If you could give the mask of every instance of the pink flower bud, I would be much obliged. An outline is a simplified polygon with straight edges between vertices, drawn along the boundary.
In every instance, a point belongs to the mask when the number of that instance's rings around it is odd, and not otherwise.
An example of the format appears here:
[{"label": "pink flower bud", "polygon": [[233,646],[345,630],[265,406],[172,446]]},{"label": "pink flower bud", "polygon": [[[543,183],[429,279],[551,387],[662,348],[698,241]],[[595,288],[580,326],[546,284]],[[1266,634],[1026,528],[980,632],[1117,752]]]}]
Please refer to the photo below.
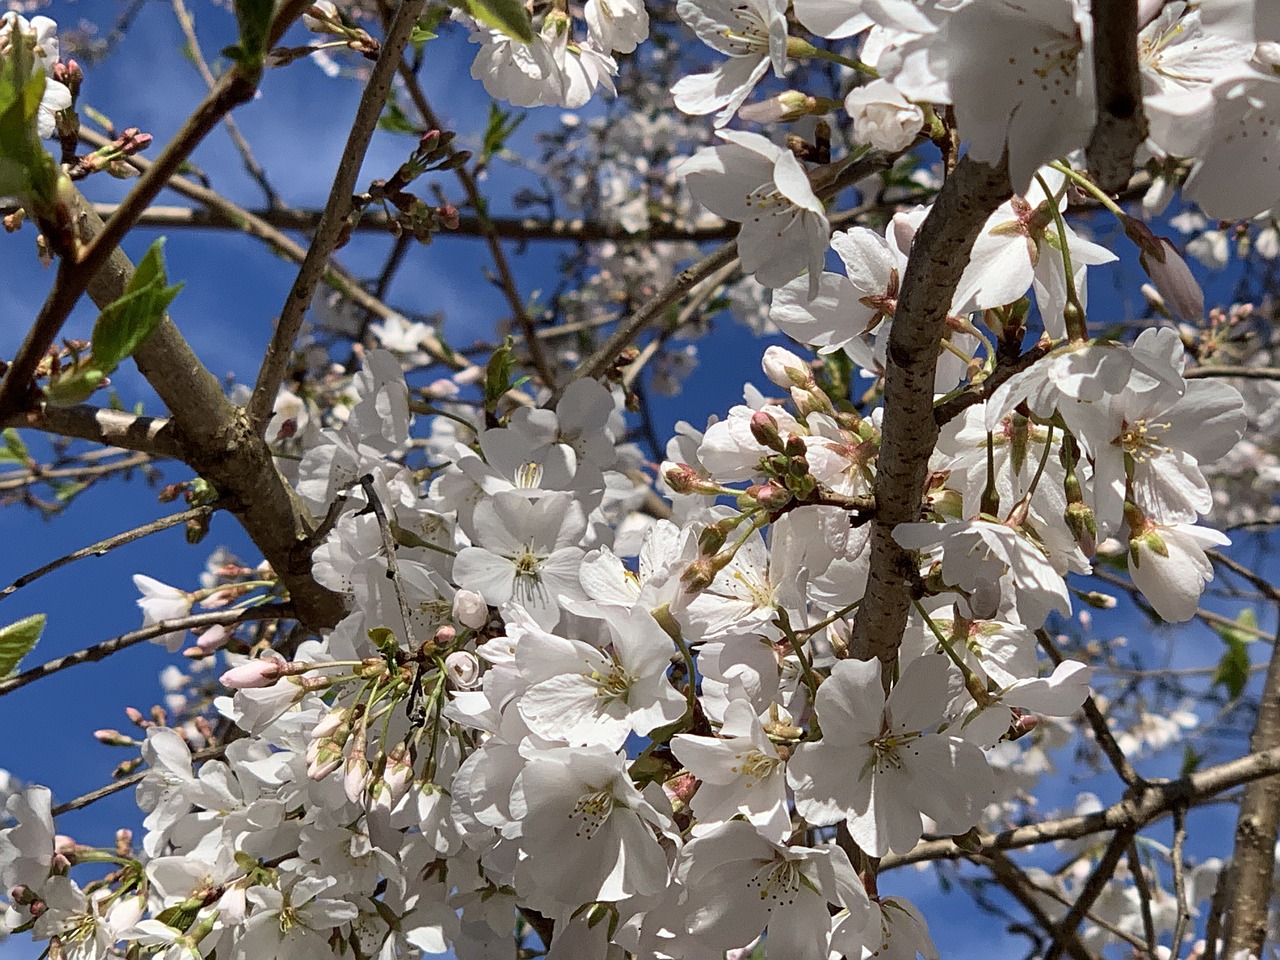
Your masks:
[{"label": "pink flower bud", "polygon": [[698,492],[697,487],[703,480],[694,468],[685,463],[663,462],[661,469],[662,478],[667,485],[674,493],[683,494],[690,494]]},{"label": "pink flower bud", "polygon": [[475,591],[464,589],[458,591],[453,600],[452,614],[455,620],[467,627],[473,629],[479,629],[485,626],[489,618],[489,610],[482,595]]},{"label": "pink flower bud", "polygon": [[271,657],[265,657],[245,662],[227,671],[219,679],[223,685],[232,689],[250,689],[271,686],[281,677],[285,661]]},{"label": "pink flower bud", "polygon": [[1204,294],[1186,262],[1177,251],[1169,239],[1160,236],[1159,240],[1163,253],[1163,257],[1142,252],[1140,262],[1170,311],[1176,318],[1190,322],[1200,321],[1204,316]]},{"label": "pink flower bud", "polygon": [[757,410],[752,415],[750,421],[750,430],[754,439],[764,447],[781,452],[784,448],[784,442],[779,431],[777,421],[765,411]]}]

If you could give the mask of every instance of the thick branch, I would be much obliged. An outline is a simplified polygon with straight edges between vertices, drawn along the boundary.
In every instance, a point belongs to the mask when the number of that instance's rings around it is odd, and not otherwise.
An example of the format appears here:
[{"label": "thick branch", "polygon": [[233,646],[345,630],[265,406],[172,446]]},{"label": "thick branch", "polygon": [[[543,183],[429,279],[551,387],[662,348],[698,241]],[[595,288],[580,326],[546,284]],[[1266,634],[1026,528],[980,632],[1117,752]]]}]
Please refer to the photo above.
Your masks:
[{"label": "thick branch", "polygon": [[892,539],[897,524],[918,521],[928,462],[939,433],[933,410],[935,368],[946,315],[976,237],[987,218],[1013,193],[1006,172],[964,157],[943,186],[932,209],[916,235],[890,332],[885,375],[884,425],[874,487],[877,515],[873,523],[868,586],[857,620],[851,648],[855,657],[890,662],[896,657],[911,603],[911,577],[917,572],[914,558]]},{"label": "thick branch", "polygon": [[147,453],[155,457],[177,458],[181,456],[180,446],[171,421],[166,418],[154,418],[88,405],[78,405],[71,407],[47,407],[15,415],[0,426],[32,429],[60,436],[93,441],[107,446]]},{"label": "thick branch", "polygon": [[[1247,953],[1260,957],[1267,932],[1268,906],[1271,895],[1276,843],[1280,827],[1280,775],[1252,781],[1245,789],[1237,820],[1234,851],[1230,868],[1233,894],[1228,904],[1224,923],[1227,944],[1222,956],[1233,957]],[[1280,634],[1272,645],[1272,653],[1259,702],[1259,710],[1250,740],[1250,750],[1256,753],[1280,746]]]},{"label": "thick branch", "polygon": [[[289,590],[301,620],[314,630],[334,625],[345,614],[342,597],[317,584],[311,576],[311,516],[276,469],[267,443],[249,428],[239,408],[226,397],[218,380],[204,367],[167,315],[134,354],[136,365],[170,410],[182,460],[211,482]],[[118,247],[89,284],[89,294],[96,304],[103,306],[120,296],[133,273],[133,265]],[[79,194],[75,193],[75,228],[86,242],[101,230],[102,222]]]},{"label": "thick branch", "polygon": [[1146,138],[1148,125],[1143,111],[1138,56],[1138,5],[1136,0],[1093,0],[1091,11],[1093,22],[1093,62],[1097,119],[1086,152],[1088,168],[1106,191],[1117,192],[1128,183],[1132,171],[1135,152]]}]

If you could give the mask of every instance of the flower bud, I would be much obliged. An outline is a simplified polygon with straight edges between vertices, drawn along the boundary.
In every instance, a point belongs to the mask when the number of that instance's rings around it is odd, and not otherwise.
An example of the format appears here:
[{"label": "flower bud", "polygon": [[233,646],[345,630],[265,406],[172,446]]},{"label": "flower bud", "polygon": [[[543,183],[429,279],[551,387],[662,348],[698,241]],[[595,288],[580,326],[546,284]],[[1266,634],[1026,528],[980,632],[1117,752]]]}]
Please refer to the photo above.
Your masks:
[{"label": "flower bud", "polygon": [[480,684],[481,672],[479,659],[473,653],[466,651],[454,651],[445,658],[445,673],[454,686],[463,689],[472,689]]},{"label": "flower bud", "polygon": [[739,107],[738,117],[749,122],[761,123],[792,122],[809,115],[825,113],[837,106],[836,102],[807,95],[799,91],[788,90],[774,97]]},{"label": "flower bud", "polygon": [[745,492],[747,496],[754,500],[767,511],[774,512],[785,508],[792,499],[791,492],[773,482],[749,486]]},{"label": "flower bud", "polygon": [[750,430],[754,439],[763,446],[781,453],[784,448],[784,443],[778,428],[777,421],[765,411],[757,410],[752,415],[750,421]]},{"label": "flower bud", "polygon": [[273,657],[263,657],[244,662],[222,674],[219,681],[225,686],[232,689],[247,689],[267,687],[275,683],[282,675],[285,662]]},{"label": "flower bud", "polygon": [[787,388],[794,387],[811,388],[815,382],[809,365],[798,356],[785,348],[775,345],[767,347],[762,360],[763,371],[773,384],[779,387]]},{"label": "flower bud", "polygon": [[452,614],[455,620],[467,627],[473,629],[481,629],[487,624],[489,617],[489,610],[482,595],[472,590],[458,590],[453,599]]},{"label": "flower bud", "polygon": [[660,469],[661,474],[664,481],[674,494],[716,494],[718,489],[708,489],[709,484],[695,469],[687,464],[665,461]]},{"label": "flower bud", "polygon": [[342,749],[333,740],[316,740],[311,743],[315,748],[313,757],[310,746],[308,752],[307,776],[314,781],[322,781],[341,766],[343,758]]},{"label": "flower bud", "polygon": [[1097,543],[1097,530],[1096,517],[1093,510],[1083,502],[1069,502],[1064,515],[1065,521],[1077,543],[1087,555],[1091,555],[1095,552]]}]

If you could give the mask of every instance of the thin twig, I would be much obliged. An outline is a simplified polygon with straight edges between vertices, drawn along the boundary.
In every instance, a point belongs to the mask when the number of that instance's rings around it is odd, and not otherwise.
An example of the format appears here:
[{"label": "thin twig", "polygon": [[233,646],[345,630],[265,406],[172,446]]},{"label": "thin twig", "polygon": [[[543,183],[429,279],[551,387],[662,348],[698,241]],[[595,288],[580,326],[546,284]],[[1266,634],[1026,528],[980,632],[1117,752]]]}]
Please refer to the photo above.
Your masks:
[{"label": "thin twig", "polygon": [[1136,828],[1129,827],[1116,832],[1064,918],[1059,924],[1054,939],[1045,955],[1045,960],[1059,960],[1065,949],[1065,942],[1074,932],[1113,877],[1120,860],[1133,838]]},{"label": "thin twig", "polygon": [[[51,814],[55,817],[86,807],[97,801],[135,785],[143,780],[150,771],[144,770],[132,774],[96,790],[85,794],[65,803],[52,808]],[[221,757],[226,749],[226,744],[219,744],[191,753],[192,763]]]},{"label": "thin twig", "polygon": [[[57,279],[0,385],[0,422],[28,405],[30,389],[38,366],[71,312],[95,276],[104,267],[136,220],[209,132],[234,108],[251,100],[257,88],[257,77],[238,63],[232,66],[185,122],[179,132],[122,202],[116,217],[81,249],[61,250]],[[274,19],[270,31],[270,42],[274,42],[309,5],[311,0],[286,0]],[[49,224],[45,236],[61,238],[67,224]]]},{"label": "thin twig", "polygon": [[426,0],[402,0],[391,23],[358,105],[325,207],[325,211],[282,309],[276,328],[266,350],[246,413],[249,428],[260,437],[265,430],[307,309],[352,207],[356,180],[401,59],[401,52],[407,44]]},{"label": "thin twig", "polygon": [[[245,169],[262,190],[269,206],[274,209],[284,207],[283,202],[269,181],[264,170],[258,162],[249,144],[239,129],[233,116],[227,114],[223,123],[232,142],[241,156]],[[216,79],[207,63],[195,32],[194,20],[183,0],[171,0],[177,20],[187,42],[187,48],[198,71],[209,89],[214,87]]]},{"label": "thin twig", "polygon": [[62,556],[18,578],[0,592],[0,601],[38,579],[79,559],[90,556],[102,556],[114,548],[136,541],[156,532],[196,519],[209,516],[217,509],[213,506],[201,506],[159,519],[105,539]]},{"label": "thin twig", "polygon": [[[1092,695],[1084,700],[1083,711],[1096,741],[1122,781],[1130,788],[1137,786],[1143,782],[1119,746]],[[1038,628],[1036,634],[1039,643],[1056,667],[1066,660],[1049,632],[1043,628]]]},{"label": "thin twig", "polygon": [[[483,236],[486,222],[498,238],[519,241],[564,241],[610,242],[622,245],[643,245],[659,242],[721,242],[735,238],[739,228],[736,223],[719,223],[707,226],[684,226],[657,222],[642,232],[629,232],[616,224],[578,219],[541,219],[530,217],[492,217],[485,219],[469,214],[460,214],[458,226],[440,234],[439,238]],[[205,209],[171,205],[151,205],[137,221],[141,225],[178,229],[242,228],[235,218],[215,208]],[[277,229],[311,233],[318,227],[322,214],[321,210],[252,208],[244,211],[259,221]],[[392,218],[383,211],[371,209],[363,213],[352,232],[389,234]],[[103,219],[109,219],[118,208],[118,204],[102,202],[94,205]]]},{"label": "thin twig", "polygon": [[1156,960],[1157,939],[1152,911],[1152,891],[1142,864],[1135,838],[1131,837],[1127,848],[1126,855],[1139,899],[1140,911],[1145,939],[1144,949],[1149,960]]},{"label": "thin twig", "polygon": [[[267,244],[273,252],[297,264],[302,264],[307,256],[307,249],[282,232],[282,228],[292,228],[287,222],[280,227],[275,224],[277,220],[287,220],[292,214],[288,211],[270,211],[260,214],[240,207],[216,191],[181,176],[174,176],[167,187],[203,205],[208,209],[194,213],[206,213],[212,222],[209,226],[225,226],[234,228]],[[356,306],[384,320],[399,316],[398,312],[367,290],[331,256],[327,262],[323,279],[326,284]],[[475,366],[452,352],[436,336],[426,336],[421,343],[424,351],[436,361],[458,370],[465,370]],[[82,129],[80,136],[83,141],[95,147],[110,142],[102,135]],[[150,162],[136,156],[128,159],[130,165],[144,172],[150,168]],[[110,213],[110,205],[94,204],[95,213],[107,208]]]},{"label": "thin twig", "polygon": [[[514,277],[497,232],[488,218],[486,202],[471,171],[463,164],[455,167],[455,173],[475,213],[480,235],[484,238],[497,272],[498,284],[512,311],[512,315],[523,332],[531,364],[546,387],[554,391],[557,387],[555,373],[536,334],[536,327],[522,300]],[[397,50],[401,76],[411,99],[429,129],[442,129],[442,123],[426,97],[416,73],[410,64],[402,60]],[[451,157],[458,152],[451,146],[449,150]]]},{"label": "thin twig", "polygon": [[292,604],[285,602],[239,609],[226,609],[161,621],[143,628],[110,639],[48,662],[0,682],[0,697],[45,677],[79,664],[100,661],[117,652],[139,643],[168,633],[203,627],[234,624],[269,619],[285,619],[295,616]]},{"label": "thin twig", "polygon": [[1176,807],[1173,811],[1174,835],[1171,856],[1174,892],[1177,906],[1177,914],[1170,947],[1171,952],[1169,960],[1179,960],[1181,946],[1190,922],[1190,906],[1187,896],[1184,855],[1186,835],[1186,810]]}]

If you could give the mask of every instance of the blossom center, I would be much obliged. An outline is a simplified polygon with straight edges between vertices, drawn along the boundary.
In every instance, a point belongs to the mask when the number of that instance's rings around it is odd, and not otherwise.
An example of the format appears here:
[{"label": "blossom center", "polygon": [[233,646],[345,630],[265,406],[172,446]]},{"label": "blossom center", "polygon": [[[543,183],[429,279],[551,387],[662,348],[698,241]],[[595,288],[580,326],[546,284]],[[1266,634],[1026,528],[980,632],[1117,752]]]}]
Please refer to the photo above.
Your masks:
[{"label": "blossom center", "polygon": [[594,696],[603,699],[607,702],[626,701],[635,678],[620,665],[615,662],[607,673],[602,673],[593,669],[590,678],[597,688]]},{"label": "blossom center", "polygon": [[735,759],[740,761],[729,769],[735,773],[748,779],[744,786],[748,789],[757,783],[773,775],[782,762],[777,756],[769,756],[758,750],[753,749],[745,753],[735,755]]},{"label": "blossom center", "polygon": [[575,834],[578,838],[592,839],[601,826],[607,821],[614,807],[615,799],[611,791],[607,789],[581,795],[569,815],[570,819],[575,819],[579,821]]},{"label": "blossom center", "polygon": [[786,860],[775,860],[767,863],[747,882],[748,889],[758,890],[759,899],[763,901],[771,901],[769,908],[778,905],[789,906],[793,904],[802,886],[802,875],[797,862]]},{"label": "blossom center", "polygon": [[1170,452],[1171,448],[1161,442],[1162,434],[1172,425],[1167,422],[1151,422],[1143,418],[1130,425],[1127,421],[1123,430],[1115,442],[1138,463],[1142,463],[1154,457]]},{"label": "blossom center", "polygon": [[544,471],[543,464],[533,461],[527,461],[515,470],[513,479],[516,487],[523,489],[535,489],[540,487]]}]

